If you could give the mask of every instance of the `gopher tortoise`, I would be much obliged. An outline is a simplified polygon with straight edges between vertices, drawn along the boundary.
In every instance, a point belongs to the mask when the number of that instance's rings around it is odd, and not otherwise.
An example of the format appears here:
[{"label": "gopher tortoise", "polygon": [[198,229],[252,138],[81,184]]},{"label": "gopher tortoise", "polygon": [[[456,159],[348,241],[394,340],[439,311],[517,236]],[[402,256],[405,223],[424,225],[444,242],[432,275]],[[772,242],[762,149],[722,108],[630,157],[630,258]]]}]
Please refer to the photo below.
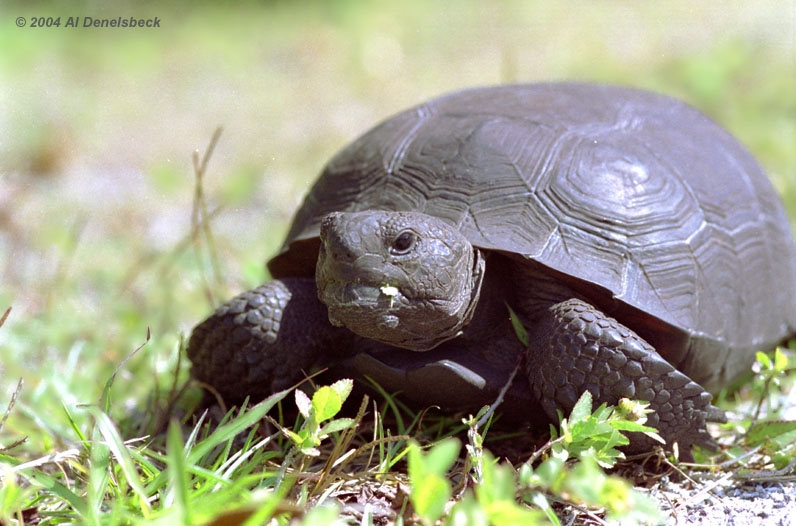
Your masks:
[{"label": "gopher tortoise", "polygon": [[[675,99],[634,89],[573,83],[550,83],[477,88],[442,96],[390,118],[360,137],[331,160],[298,210],[280,254],[268,263],[274,279],[229,301],[194,329],[188,348],[194,378],[212,386],[229,402],[260,398],[294,383],[319,366],[372,378],[415,404],[472,410],[494,400],[522,355],[526,367],[509,388],[502,409],[535,421],[557,418],[557,409],[567,413],[585,389],[599,402],[613,404],[624,397],[649,401],[654,412],[647,422],[658,429],[670,448],[677,442],[687,457],[693,444],[714,447],[705,422],[725,420],[723,412],[711,404],[712,394],[748,371],[756,350],[769,350],[796,332],[796,250],[783,207],[762,169],[742,145],[702,113]],[[507,305],[517,313],[528,330],[530,347],[522,347],[511,325]],[[630,445],[641,451],[650,445],[641,434]]]}]

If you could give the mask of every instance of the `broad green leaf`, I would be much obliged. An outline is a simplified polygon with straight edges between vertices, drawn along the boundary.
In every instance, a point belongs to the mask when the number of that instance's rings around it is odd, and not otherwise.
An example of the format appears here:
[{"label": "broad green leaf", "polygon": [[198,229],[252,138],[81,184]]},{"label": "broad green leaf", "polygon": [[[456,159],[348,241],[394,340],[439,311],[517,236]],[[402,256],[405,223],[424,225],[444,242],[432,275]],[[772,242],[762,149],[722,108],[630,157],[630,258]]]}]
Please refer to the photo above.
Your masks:
[{"label": "broad green leaf", "polygon": [[295,402],[298,409],[301,414],[305,419],[309,419],[312,407],[312,403],[306,393],[300,389],[295,389],[294,394]]},{"label": "broad green leaf", "polygon": [[756,354],[756,361],[760,363],[767,370],[772,368],[772,364],[770,359],[767,354],[759,351]]},{"label": "broad green leaf", "polygon": [[638,432],[642,432],[657,433],[657,429],[633,421],[621,420],[614,420],[608,424],[615,429],[623,431]]},{"label": "broad green leaf", "polygon": [[534,510],[520,506],[512,500],[502,500],[487,505],[485,510],[491,524],[503,526],[529,526],[542,523],[543,514],[538,510]]},{"label": "broad green leaf", "polygon": [[588,456],[584,456],[572,469],[564,481],[564,487],[579,499],[587,503],[595,505],[601,504],[599,497],[606,478],[605,474],[599,467],[594,459]]},{"label": "broad green leaf", "polygon": [[307,437],[308,433],[304,429],[300,429],[298,433],[286,428],[285,431],[288,435],[291,440],[298,446],[304,443]]},{"label": "broad green leaf", "polygon": [[548,487],[555,487],[562,475],[567,455],[561,456],[552,455],[544,461],[536,468],[535,473],[541,480],[545,482]]},{"label": "broad green leaf", "polygon": [[629,445],[629,439],[624,435],[615,429],[610,435],[605,447],[610,448],[614,448],[618,446]]},{"label": "broad green leaf", "polygon": [[353,388],[353,380],[345,378],[347,379],[342,379],[335,382],[330,386],[340,397],[343,402],[344,402],[350,394]]},{"label": "broad green leaf", "polygon": [[519,482],[522,487],[526,487],[535,482],[532,482],[537,478],[532,466],[527,461],[520,466],[519,471]]},{"label": "broad green leaf", "polygon": [[410,483],[412,487],[410,498],[416,512],[424,518],[426,522],[430,524],[436,521],[442,514],[451,494],[450,482],[446,475],[448,470],[456,458],[460,447],[458,440],[450,438],[437,443],[425,456],[417,443],[411,442],[408,449],[408,458]]},{"label": "broad green leaf", "polygon": [[767,439],[774,439],[782,435],[788,434],[796,430],[796,421],[782,420],[760,422],[751,427],[746,433],[745,440],[748,445],[755,445],[760,443]]},{"label": "broad green leaf", "polygon": [[793,456],[793,452],[792,447],[788,453],[790,454],[775,454],[772,459],[774,464],[775,469],[781,470],[788,466],[794,460]]},{"label": "broad green leaf", "polygon": [[477,485],[475,489],[478,501],[483,506],[496,502],[508,500],[513,502],[515,495],[515,482],[513,469],[504,464],[497,464],[491,454],[485,450],[483,465],[483,478],[481,483]]},{"label": "broad green leaf", "polygon": [[339,418],[329,422],[320,429],[320,434],[328,434],[345,429],[352,427],[355,423],[355,420],[350,418]]},{"label": "broad green leaf", "polygon": [[774,355],[774,370],[778,372],[782,372],[786,370],[788,366],[788,356],[784,354],[780,348],[776,348]]},{"label": "broad green leaf", "polygon": [[411,441],[407,449],[408,467],[408,474],[410,479],[410,483],[415,483],[415,481],[420,481],[425,477],[429,470],[427,469],[423,455],[419,445],[415,441]]},{"label": "broad green leaf", "polygon": [[441,475],[446,474],[453,464],[457,457],[460,449],[460,442],[454,438],[448,438],[434,445],[425,457],[425,464],[429,471]]},{"label": "broad green leaf", "polygon": [[[598,427],[598,421],[590,417],[588,418],[577,422],[569,428],[571,433],[573,442],[577,442],[592,438],[599,434]],[[610,427],[608,429],[610,432]]]},{"label": "broad green leaf", "polygon": [[444,508],[451,496],[452,491],[449,482],[447,478],[433,473],[429,473],[421,479],[413,482],[410,499],[415,510],[420,516],[426,519],[429,524],[433,524],[444,512]]},{"label": "broad green leaf", "polygon": [[578,422],[586,419],[591,415],[592,399],[591,393],[587,390],[582,394],[571,411],[569,419],[570,423]]},{"label": "broad green leaf", "polygon": [[333,417],[339,412],[342,407],[342,399],[339,393],[329,386],[323,386],[316,391],[313,395],[312,402],[312,409],[314,410],[315,418],[318,423],[322,422]]},{"label": "broad green leaf", "polygon": [[592,416],[598,420],[605,420],[609,418],[613,413],[613,409],[608,407],[606,403],[602,403],[597,409],[593,411]]},{"label": "broad green leaf", "polygon": [[791,430],[791,431],[783,433],[772,439],[775,444],[781,448],[784,448],[793,445],[796,441],[796,430]]}]

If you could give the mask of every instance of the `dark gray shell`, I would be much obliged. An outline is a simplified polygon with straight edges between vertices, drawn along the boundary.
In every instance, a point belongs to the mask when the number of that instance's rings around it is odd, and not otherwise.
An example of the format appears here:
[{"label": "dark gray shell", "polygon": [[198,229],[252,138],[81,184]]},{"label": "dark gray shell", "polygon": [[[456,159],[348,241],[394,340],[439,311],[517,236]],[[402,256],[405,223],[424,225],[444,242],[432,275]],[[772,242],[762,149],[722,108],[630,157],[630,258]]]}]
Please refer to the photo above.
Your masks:
[{"label": "dark gray shell", "polygon": [[[709,383],[713,376],[725,380],[739,372],[739,363],[749,364],[750,350],[772,346],[796,329],[796,251],[783,208],[768,179],[752,156],[728,133],[694,108],[668,97],[632,89],[594,85],[553,83],[482,88],[453,93],[399,114],[368,132],[332,159],[298,211],[281,254],[269,264],[274,277],[309,274],[314,267],[320,219],[331,211],[388,210],[416,210],[440,217],[459,227],[476,247],[523,255],[610,297],[638,317],[660,319],[678,337],[691,339],[682,356],[666,358]],[[729,370],[719,375],[713,370],[720,364]]]}]

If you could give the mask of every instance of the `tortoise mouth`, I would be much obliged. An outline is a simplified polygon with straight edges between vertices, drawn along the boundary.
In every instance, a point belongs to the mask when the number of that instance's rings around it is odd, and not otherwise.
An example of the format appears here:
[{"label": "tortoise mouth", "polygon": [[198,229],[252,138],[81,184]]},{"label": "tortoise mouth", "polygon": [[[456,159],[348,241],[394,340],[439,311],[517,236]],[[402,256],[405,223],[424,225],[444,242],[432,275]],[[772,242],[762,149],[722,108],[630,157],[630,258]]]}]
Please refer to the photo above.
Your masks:
[{"label": "tortoise mouth", "polygon": [[389,311],[397,308],[401,301],[406,299],[399,289],[389,285],[368,283],[357,281],[350,282],[337,280],[329,280],[322,289],[319,294],[321,301],[330,307],[354,308],[358,307],[377,308]]},{"label": "tortoise mouth", "polygon": [[336,326],[344,326],[363,336],[377,339],[385,334],[399,329],[400,321],[399,312],[408,300],[394,287],[363,282],[358,280],[352,282],[339,280],[330,280],[319,291],[319,299],[327,305],[329,321]]}]

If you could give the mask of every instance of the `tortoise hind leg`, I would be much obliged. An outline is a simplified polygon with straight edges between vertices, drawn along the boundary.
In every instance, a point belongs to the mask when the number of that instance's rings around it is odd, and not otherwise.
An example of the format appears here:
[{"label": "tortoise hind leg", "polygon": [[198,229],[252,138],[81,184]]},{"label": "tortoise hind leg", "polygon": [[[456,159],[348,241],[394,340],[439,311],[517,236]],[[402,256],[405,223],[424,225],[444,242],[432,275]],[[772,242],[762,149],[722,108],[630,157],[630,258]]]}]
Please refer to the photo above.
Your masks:
[{"label": "tortoise hind leg", "polygon": [[[537,330],[529,354],[527,373],[535,394],[550,417],[555,419],[557,408],[568,414],[584,390],[590,391],[596,403],[616,404],[622,397],[647,401],[655,412],[648,416],[647,424],[658,429],[670,450],[677,441],[683,459],[691,459],[691,446],[699,445],[715,451],[717,445],[707,431],[705,425],[707,421],[726,422],[723,412],[711,404],[712,396],[687,376],[674,368],[637,334],[584,301],[572,299],[552,305],[537,324]],[[633,434],[629,451],[647,451],[655,442],[642,434]]]},{"label": "tortoise hind leg", "polygon": [[221,305],[214,313],[194,329],[187,348],[187,354],[192,363],[192,376],[216,389],[227,402],[238,403],[248,396],[257,401],[300,380],[313,365],[330,363],[338,349],[344,348],[353,335],[350,331],[332,326],[329,322],[326,307],[318,300],[315,282],[313,278],[288,278],[268,282],[257,288],[243,293]]}]

